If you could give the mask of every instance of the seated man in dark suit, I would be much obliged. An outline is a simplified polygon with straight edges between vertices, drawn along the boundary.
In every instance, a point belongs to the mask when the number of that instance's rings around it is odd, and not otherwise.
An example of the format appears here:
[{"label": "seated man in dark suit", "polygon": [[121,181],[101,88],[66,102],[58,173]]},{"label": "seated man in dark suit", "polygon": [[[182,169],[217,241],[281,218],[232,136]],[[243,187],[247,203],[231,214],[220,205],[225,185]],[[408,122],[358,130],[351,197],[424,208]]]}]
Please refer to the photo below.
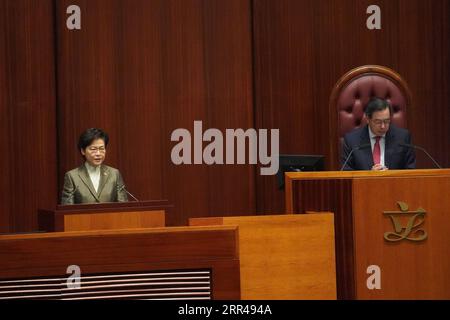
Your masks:
[{"label": "seated man in dark suit", "polygon": [[391,123],[392,111],[392,107],[387,101],[378,98],[374,98],[369,101],[365,110],[367,121],[367,125],[363,127],[356,129],[345,135],[344,140],[342,160],[343,165],[353,149],[353,152],[344,167],[343,170],[376,170],[399,169],[414,169],[416,163],[414,149],[409,147],[399,145],[402,143],[407,144],[411,144],[411,136],[408,130],[396,127]]},{"label": "seated man in dark suit", "polygon": [[94,128],[90,128],[80,135],[78,145],[78,149],[85,160],[84,164],[79,167],[67,172],[64,177],[64,185],[61,198],[61,204],[95,203],[102,202],[124,202],[128,201],[124,183],[120,172],[116,169],[103,164],[106,156],[106,150],[109,140],[108,134],[100,129]]}]

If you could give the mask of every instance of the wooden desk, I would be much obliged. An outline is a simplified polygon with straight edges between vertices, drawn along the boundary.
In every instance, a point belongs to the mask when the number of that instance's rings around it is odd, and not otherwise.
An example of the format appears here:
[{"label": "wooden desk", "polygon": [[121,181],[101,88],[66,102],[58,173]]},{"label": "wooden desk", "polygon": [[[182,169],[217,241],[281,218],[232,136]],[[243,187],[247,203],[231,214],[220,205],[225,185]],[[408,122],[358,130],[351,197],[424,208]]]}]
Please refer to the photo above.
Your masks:
[{"label": "wooden desk", "polygon": [[[303,213],[309,211],[330,211],[335,213],[335,221],[338,298],[347,299],[450,299],[450,279],[448,275],[450,265],[450,169],[437,170],[397,170],[377,172],[373,171],[290,173],[286,173],[286,201],[287,213]],[[380,267],[381,288],[368,289],[367,283],[371,266]],[[400,240],[392,242],[385,239],[385,234],[394,232],[393,220],[399,223],[399,231],[393,237]],[[415,241],[401,238],[421,239],[422,230],[428,234],[427,238],[422,241]],[[415,216],[421,208],[427,213],[422,216]],[[411,230],[406,230],[409,222],[412,226]]]},{"label": "wooden desk", "polygon": [[[43,234],[11,235],[0,235],[0,299],[8,298],[85,299],[111,298],[134,299],[231,299],[240,299],[240,284],[237,228],[226,226],[218,227],[181,227],[123,230],[75,232],[55,232]],[[74,274],[67,267],[77,265],[81,271],[81,288],[68,288],[68,277]]]},{"label": "wooden desk", "polygon": [[310,215],[273,215],[206,218],[189,218],[189,225],[220,225],[239,226],[239,241],[242,299],[336,299],[336,285],[333,214],[329,213]]},{"label": "wooden desk", "polygon": [[104,230],[119,229],[142,228],[162,227],[165,226],[165,214],[174,207],[165,200],[130,202],[116,203],[81,204],[73,205],[60,205],[54,210],[39,209],[38,214],[39,230],[51,232],[74,231]]}]

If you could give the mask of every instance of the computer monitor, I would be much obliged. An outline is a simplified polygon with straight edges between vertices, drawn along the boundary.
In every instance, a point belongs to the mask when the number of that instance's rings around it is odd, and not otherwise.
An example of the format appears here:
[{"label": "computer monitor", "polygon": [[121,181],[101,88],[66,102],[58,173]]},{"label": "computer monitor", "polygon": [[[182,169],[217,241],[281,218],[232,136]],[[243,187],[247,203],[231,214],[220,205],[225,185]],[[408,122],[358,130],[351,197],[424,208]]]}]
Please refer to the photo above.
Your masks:
[{"label": "computer monitor", "polygon": [[284,189],[285,172],[290,172],[313,171],[324,171],[324,155],[289,155],[285,154],[283,155],[279,155],[279,169],[277,174],[278,186],[279,189]]}]

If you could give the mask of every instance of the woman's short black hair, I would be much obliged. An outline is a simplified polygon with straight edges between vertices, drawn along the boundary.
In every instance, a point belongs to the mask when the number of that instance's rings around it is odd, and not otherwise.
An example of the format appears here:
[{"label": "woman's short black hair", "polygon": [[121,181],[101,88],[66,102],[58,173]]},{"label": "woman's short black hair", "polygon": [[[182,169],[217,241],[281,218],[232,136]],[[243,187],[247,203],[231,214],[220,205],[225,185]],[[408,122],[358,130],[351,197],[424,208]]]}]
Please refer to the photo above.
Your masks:
[{"label": "woman's short black hair", "polygon": [[374,112],[381,111],[385,110],[385,109],[389,108],[390,115],[392,116],[392,108],[389,102],[386,100],[378,98],[371,98],[367,105],[365,111],[367,118],[371,119]]},{"label": "woman's short black hair", "polygon": [[109,141],[109,137],[108,134],[101,129],[95,128],[90,128],[85,131],[80,135],[78,143],[78,150],[85,150],[94,140],[101,139],[105,142],[105,147],[107,146]]}]

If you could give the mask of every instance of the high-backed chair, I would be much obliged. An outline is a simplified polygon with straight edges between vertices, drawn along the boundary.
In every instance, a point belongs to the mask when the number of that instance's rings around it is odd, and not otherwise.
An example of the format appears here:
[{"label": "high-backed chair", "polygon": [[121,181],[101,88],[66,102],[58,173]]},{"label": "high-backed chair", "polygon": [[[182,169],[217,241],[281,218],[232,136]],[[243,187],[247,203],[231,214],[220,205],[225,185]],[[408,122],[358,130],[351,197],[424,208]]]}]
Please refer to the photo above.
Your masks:
[{"label": "high-backed chair", "polygon": [[364,110],[367,103],[372,97],[377,97],[388,100],[393,108],[393,112],[392,123],[399,127],[406,127],[406,111],[409,107],[411,103],[411,93],[406,83],[398,73],[386,67],[375,65],[364,65],[351,70],[342,76],[336,84],[332,92],[330,99],[330,131],[332,139],[330,150],[331,160],[331,168],[337,170],[340,168],[340,158],[342,150],[343,138],[345,134],[354,129],[366,125]]}]

